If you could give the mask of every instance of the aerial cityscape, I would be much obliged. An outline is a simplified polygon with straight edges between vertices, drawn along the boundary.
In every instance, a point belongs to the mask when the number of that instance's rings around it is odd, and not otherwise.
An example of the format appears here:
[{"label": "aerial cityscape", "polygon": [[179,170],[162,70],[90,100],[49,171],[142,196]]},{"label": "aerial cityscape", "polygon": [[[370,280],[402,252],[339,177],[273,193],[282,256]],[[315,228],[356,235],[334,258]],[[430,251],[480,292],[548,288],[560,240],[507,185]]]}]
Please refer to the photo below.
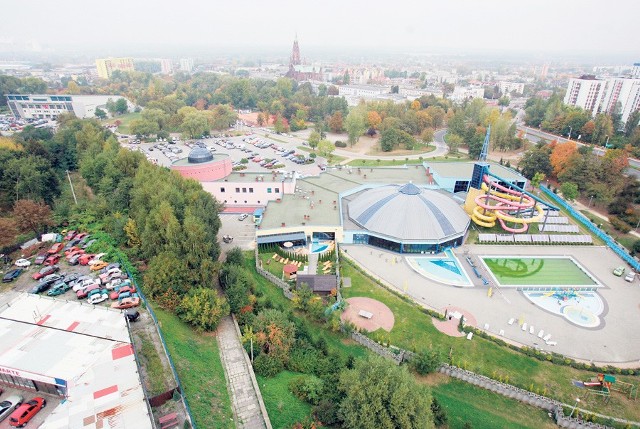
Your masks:
[{"label": "aerial cityscape", "polygon": [[0,33],[0,428],[134,428],[349,429],[640,428],[640,61],[639,4],[634,2],[564,1],[339,2],[312,4],[285,2],[114,2],[98,5],[72,0],[35,5],[7,0]]}]

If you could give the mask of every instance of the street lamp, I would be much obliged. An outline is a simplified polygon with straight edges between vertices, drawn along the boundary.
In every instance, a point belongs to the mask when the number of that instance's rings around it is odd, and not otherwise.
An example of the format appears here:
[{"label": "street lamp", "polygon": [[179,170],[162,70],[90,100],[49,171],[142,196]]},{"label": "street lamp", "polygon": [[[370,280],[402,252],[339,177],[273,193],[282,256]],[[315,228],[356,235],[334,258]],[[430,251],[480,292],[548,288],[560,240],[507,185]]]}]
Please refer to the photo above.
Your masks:
[{"label": "street lamp", "polygon": [[568,127],[570,128],[568,135],[568,139],[571,140],[572,126]]},{"label": "street lamp", "polygon": [[573,418],[572,417],[577,407],[578,403],[580,403],[580,399],[578,398],[576,398],[576,402],[573,408],[571,413],[570,414],[569,418]]},{"label": "street lamp", "polygon": [[594,197],[593,194],[590,198],[590,200],[588,206],[589,208],[591,204]]}]

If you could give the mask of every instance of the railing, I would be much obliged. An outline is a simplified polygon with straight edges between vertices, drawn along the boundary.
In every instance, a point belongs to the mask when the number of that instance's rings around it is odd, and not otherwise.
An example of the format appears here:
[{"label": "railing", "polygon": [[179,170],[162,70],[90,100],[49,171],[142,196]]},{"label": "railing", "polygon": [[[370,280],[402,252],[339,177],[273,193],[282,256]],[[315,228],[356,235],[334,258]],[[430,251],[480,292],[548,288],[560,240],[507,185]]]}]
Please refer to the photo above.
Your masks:
[{"label": "railing", "polygon": [[564,200],[551,191],[544,185],[539,185],[544,194],[557,203],[570,213],[575,218],[592,233],[604,241],[606,245],[610,248],[627,263],[633,267],[635,271],[640,271],[640,263],[635,259],[621,246],[612,238],[600,229],[581,213],[576,210],[572,207]]},{"label": "railing", "polygon": [[[146,308],[151,316],[155,327],[161,341],[162,346],[172,371],[173,376],[178,388],[183,403],[188,416],[189,424],[190,422],[192,428],[197,429],[196,425],[182,387],[177,371],[173,362],[158,322],[157,318],[153,310],[133,275],[125,268],[128,276],[134,284],[137,292],[144,303]],[[125,267],[121,260],[121,266]]]}]

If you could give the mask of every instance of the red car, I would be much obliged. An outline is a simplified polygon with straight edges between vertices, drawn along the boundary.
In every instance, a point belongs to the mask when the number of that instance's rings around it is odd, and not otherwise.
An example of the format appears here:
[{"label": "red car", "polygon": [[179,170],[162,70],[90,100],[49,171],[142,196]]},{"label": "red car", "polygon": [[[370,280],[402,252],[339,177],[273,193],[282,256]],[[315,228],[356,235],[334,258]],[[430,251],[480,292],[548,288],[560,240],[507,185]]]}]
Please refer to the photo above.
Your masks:
[{"label": "red car", "polygon": [[81,234],[77,234],[74,238],[75,239],[81,240],[82,239],[89,234],[87,233],[79,233]]},{"label": "red car", "polygon": [[94,284],[82,289],[81,289],[76,292],[77,294],[77,298],[80,299],[86,298],[91,291],[98,289],[100,289],[100,285],[96,284]]},{"label": "red car", "polygon": [[52,265],[54,266],[47,266],[43,268],[38,272],[32,275],[33,280],[39,280],[44,277],[48,275],[56,272],[59,271],[59,267],[56,265]]},{"label": "red car", "polygon": [[21,405],[10,415],[9,420],[9,425],[16,427],[22,427],[26,425],[40,410],[46,406],[46,400],[41,397],[36,397],[31,400],[26,402]]},{"label": "red car", "polygon": [[84,254],[78,259],[78,263],[81,265],[87,265],[95,256],[95,254]]},{"label": "red car", "polygon": [[67,256],[72,253],[76,252],[83,249],[77,246],[74,246],[64,251],[65,256]]},{"label": "red car", "polygon": [[65,252],[65,256],[67,260],[70,260],[73,256],[80,255],[85,253],[85,251],[81,249],[77,249],[71,252]]},{"label": "red car", "polygon": [[52,246],[51,247],[47,252],[50,255],[55,254],[61,251],[64,247],[64,243],[57,243]]},{"label": "red car", "polygon": [[134,286],[132,285],[128,285],[120,288],[116,287],[110,294],[110,300],[114,300],[118,299],[119,295],[126,292],[134,293],[136,291]]},{"label": "red car", "polygon": [[68,231],[68,232],[64,238],[65,241],[68,241],[73,239],[76,235],[76,231],[72,230],[70,231]]},{"label": "red car", "polygon": [[111,308],[118,309],[125,309],[139,306],[140,304],[140,298],[138,297],[127,297],[129,298],[124,298],[119,302],[115,302],[111,304]]},{"label": "red car", "polygon": [[50,256],[44,261],[44,265],[47,266],[52,266],[56,264],[57,264],[61,257],[60,255],[56,254]]}]

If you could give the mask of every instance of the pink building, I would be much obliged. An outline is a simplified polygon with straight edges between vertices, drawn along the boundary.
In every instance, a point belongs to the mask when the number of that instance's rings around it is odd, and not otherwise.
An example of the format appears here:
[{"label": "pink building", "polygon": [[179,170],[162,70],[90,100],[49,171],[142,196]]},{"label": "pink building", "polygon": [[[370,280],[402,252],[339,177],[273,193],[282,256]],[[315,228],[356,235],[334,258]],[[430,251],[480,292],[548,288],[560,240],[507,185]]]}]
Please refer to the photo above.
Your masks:
[{"label": "pink building", "polygon": [[262,207],[266,206],[269,201],[275,201],[282,198],[286,194],[294,194],[296,179],[279,174],[234,172],[224,179],[214,182],[201,183],[204,190],[210,193],[230,211],[243,207],[249,208]]},{"label": "pink building", "polygon": [[171,170],[177,171],[183,177],[193,179],[202,182],[209,182],[219,180],[228,176],[232,171],[232,162],[229,156],[225,154],[219,154],[213,155],[207,149],[196,147],[191,151],[187,157],[174,162],[171,166]]}]

